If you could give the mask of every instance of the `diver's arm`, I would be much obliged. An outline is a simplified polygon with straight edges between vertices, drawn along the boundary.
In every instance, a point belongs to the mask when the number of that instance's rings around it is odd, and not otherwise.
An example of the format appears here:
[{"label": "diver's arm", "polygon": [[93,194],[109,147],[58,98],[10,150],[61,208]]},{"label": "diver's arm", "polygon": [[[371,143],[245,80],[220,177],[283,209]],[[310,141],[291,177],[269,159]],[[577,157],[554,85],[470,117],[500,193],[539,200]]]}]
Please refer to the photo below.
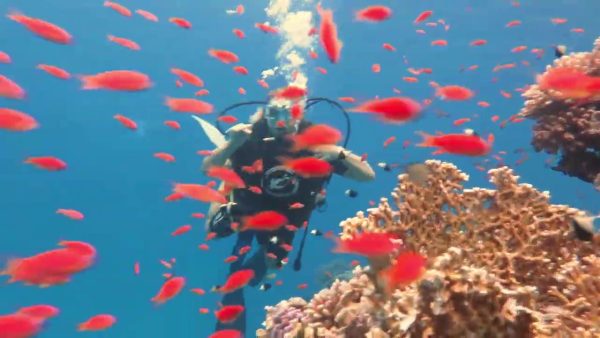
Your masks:
[{"label": "diver's arm", "polygon": [[[361,159],[362,158],[340,146],[328,145],[320,146],[313,149],[317,155],[319,157],[330,162],[334,162],[338,161],[345,167],[345,171],[341,175],[345,177],[359,181],[369,181],[375,179],[375,173],[369,164]],[[339,156],[341,152],[344,156]]]},{"label": "diver's arm", "polygon": [[234,154],[237,149],[243,145],[250,136],[252,129],[252,125],[240,123],[234,126],[227,131],[229,138],[228,142],[213,151],[212,155],[206,157],[203,161],[202,170],[205,171],[212,166],[223,166],[228,159]]}]

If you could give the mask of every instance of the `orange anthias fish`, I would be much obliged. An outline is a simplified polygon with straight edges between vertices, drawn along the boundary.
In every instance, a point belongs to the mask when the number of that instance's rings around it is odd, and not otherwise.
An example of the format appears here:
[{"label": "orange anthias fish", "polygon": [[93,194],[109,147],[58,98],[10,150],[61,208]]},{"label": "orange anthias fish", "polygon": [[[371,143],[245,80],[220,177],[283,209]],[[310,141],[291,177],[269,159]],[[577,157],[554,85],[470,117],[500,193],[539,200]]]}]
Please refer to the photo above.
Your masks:
[{"label": "orange anthias fish", "polygon": [[244,287],[254,278],[255,274],[254,270],[250,269],[242,269],[244,270],[239,270],[231,274],[223,286],[217,287],[214,289],[217,291],[224,294],[230,293]]},{"label": "orange anthias fish", "polygon": [[6,315],[0,315],[0,337],[5,338],[25,338],[34,337],[42,331],[44,322],[43,318],[38,318],[18,313]]},{"label": "orange anthias fish", "polygon": [[70,73],[63,69],[56,66],[43,64],[39,64],[36,68],[40,69],[57,78],[65,80],[70,78],[71,77]]},{"label": "orange anthias fish", "polygon": [[268,210],[259,212],[250,216],[247,216],[242,219],[242,224],[243,226],[242,231],[250,230],[261,231],[273,231],[278,229],[288,223],[288,220],[286,216],[280,213],[275,211]]},{"label": "orange anthias fish", "polygon": [[316,124],[307,128],[298,134],[290,137],[294,143],[293,150],[295,151],[305,149],[309,149],[316,146],[337,144],[341,140],[342,136],[341,132],[337,129],[325,124]]},{"label": "orange anthias fish", "polygon": [[323,48],[328,56],[329,60],[333,63],[339,62],[341,51],[343,44],[338,37],[337,27],[333,19],[333,12],[330,10],[324,10],[318,3],[317,10],[321,18],[321,22],[320,26],[319,35],[320,41]]},{"label": "orange anthias fish", "polygon": [[131,17],[132,14],[130,10],[124,6],[118,3],[110,1],[105,1],[103,5],[106,7],[113,9],[114,11],[126,17]]},{"label": "orange anthias fish", "polygon": [[107,35],[107,39],[110,41],[120,45],[124,47],[135,51],[139,51],[141,48],[138,43],[132,40],[112,35],[108,34],[110,35]]},{"label": "orange anthias fish", "polygon": [[11,276],[9,283],[16,282],[22,282],[28,285],[37,285],[43,287],[65,283],[69,281],[72,275],[88,268],[93,264],[96,256],[96,251],[94,247],[87,243],[74,241],[62,241],[58,244],[65,247],[64,248],[47,251],[30,257],[13,259],[8,261],[6,269],[0,272],[0,275],[7,275]]},{"label": "orange anthias fish", "polygon": [[183,277],[179,276],[177,277],[173,277],[164,282],[161,288],[157,294],[150,300],[157,304],[162,304],[168,301],[178,295],[185,285],[186,279]]},{"label": "orange anthias fish", "polygon": [[411,252],[404,252],[399,255],[391,266],[380,272],[379,276],[388,295],[390,294],[396,289],[414,282],[421,278],[425,271],[426,262],[426,258],[417,253]]},{"label": "orange anthias fish", "polygon": [[324,160],[318,158],[312,157],[303,157],[299,158],[291,159],[282,158],[280,159],[283,163],[284,166],[294,171],[295,173],[304,178],[310,178],[325,177],[331,174],[333,170],[333,166],[328,162]]},{"label": "orange anthias fish", "polygon": [[13,109],[5,108],[0,108],[0,128],[5,130],[21,132],[30,131],[37,128],[39,125],[36,119],[29,115],[19,111]]},{"label": "orange anthias fish", "polygon": [[54,24],[37,18],[29,17],[16,12],[14,12],[8,15],[8,18],[24,26],[33,33],[49,41],[60,44],[70,44],[72,41],[72,35],[64,29]]},{"label": "orange anthias fish", "polygon": [[59,209],[55,212],[58,214],[61,214],[71,219],[76,220],[82,220],[85,218],[84,217],[83,213],[73,209]]},{"label": "orange anthias fish", "polygon": [[360,10],[355,13],[355,19],[359,21],[364,21],[377,22],[386,20],[390,18],[392,14],[392,10],[389,7],[380,5],[375,5],[364,8]]},{"label": "orange anthias fish", "polygon": [[137,126],[136,122],[129,118],[119,114],[116,114],[113,118],[120,122],[122,125],[129,129],[133,130],[137,130]]},{"label": "orange anthias fish", "polygon": [[21,308],[16,312],[19,314],[23,314],[31,317],[44,319],[48,319],[56,316],[60,313],[59,309],[53,306],[49,305],[39,304],[41,305],[34,305]]},{"label": "orange anthias fish", "polygon": [[148,11],[140,9],[139,9],[135,11],[137,14],[141,16],[145,19],[153,22],[157,22],[159,21],[158,17],[154,14]]},{"label": "orange anthias fish", "polygon": [[445,100],[459,101],[471,99],[475,94],[468,88],[456,85],[450,85],[448,86],[443,86],[437,87],[436,92],[436,96],[440,97]]},{"label": "orange anthias fish", "polygon": [[29,157],[23,162],[27,164],[32,164],[41,169],[52,171],[58,171],[63,170],[67,168],[67,164],[60,159],[52,156],[45,156],[41,157]]},{"label": "orange anthias fish", "polygon": [[109,71],[93,75],[81,76],[80,79],[82,82],[82,89],[87,90],[94,90],[101,89],[117,91],[140,91],[145,90],[151,87],[152,83],[150,79],[147,75],[136,71],[122,70],[116,70],[114,71]]},{"label": "orange anthias fish", "polygon": [[245,188],[246,185],[240,176],[233,170],[229,168],[217,166],[213,166],[208,169],[206,174],[207,176],[219,179],[223,181],[228,185],[234,188],[238,189]]},{"label": "orange anthias fish", "polygon": [[182,28],[186,29],[190,29],[192,26],[191,22],[183,18],[175,17],[171,17],[173,18],[169,18],[169,22],[173,23]]},{"label": "orange anthias fish", "polygon": [[239,62],[239,57],[234,53],[227,50],[226,50],[209,49],[208,54],[213,57],[226,64],[235,63]]},{"label": "orange anthias fish", "polygon": [[7,77],[0,74],[0,97],[3,97],[11,99],[21,99],[25,98],[26,93],[18,84]]},{"label": "orange anthias fish", "polygon": [[334,248],[333,252],[340,253],[356,254],[368,257],[375,257],[388,255],[399,248],[399,244],[393,241],[397,238],[393,235],[388,233],[368,233],[364,232],[362,233],[354,234],[353,238],[344,240],[336,239],[337,246]]},{"label": "orange anthias fish", "polygon": [[569,68],[552,68],[543,75],[538,76],[537,80],[539,88],[542,90],[550,91],[551,95],[555,96],[562,99],[587,99],[599,96],[600,94],[600,77],[590,76],[580,71]]},{"label": "orange anthias fish", "polygon": [[116,323],[117,319],[113,315],[107,314],[101,314],[93,316],[84,322],[78,325],[78,331],[102,331],[107,329],[111,327]]},{"label": "orange anthias fish", "polygon": [[276,90],[275,90],[269,93],[269,95],[275,98],[291,100],[297,100],[303,98],[307,93],[306,89],[296,86],[289,86]]},{"label": "orange anthias fish", "polygon": [[169,107],[171,111],[178,112],[196,114],[207,114],[213,112],[213,105],[207,102],[195,99],[189,98],[173,98],[167,97],[165,100],[165,104]]},{"label": "orange anthias fish", "polygon": [[204,83],[202,79],[196,75],[188,71],[182,69],[176,68],[171,68],[171,73],[175,74],[176,75],[182,80],[193,86],[202,87],[204,86]]},{"label": "orange anthias fish", "polygon": [[236,320],[240,314],[244,311],[244,306],[240,305],[229,305],[221,307],[219,310],[215,310],[215,315],[220,322],[225,323],[230,323]]},{"label": "orange anthias fish", "polygon": [[356,107],[350,109],[347,111],[362,113],[371,113],[376,114],[384,121],[394,123],[400,123],[412,120],[418,117],[422,109],[421,105],[417,101],[404,97],[391,97],[393,98],[377,99],[367,101]]},{"label": "orange anthias fish", "polygon": [[414,24],[417,24],[426,20],[433,14],[433,11],[429,10],[426,10],[419,14],[415,20],[414,19]]},{"label": "orange anthias fish", "polygon": [[492,133],[489,135],[487,141],[475,134],[449,134],[432,136],[422,132],[420,133],[423,137],[423,142],[417,145],[420,147],[437,147],[438,149],[433,153],[434,155],[446,153],[470,156],[483,156],[489,153],[491,150],[494,138]]},{"label": "orange anthias fish", "polygon": [[188,198],[195,199],[202,202],[217,202],[222,204],[227,203],[227,199],[218,191],[214,190],[207,186],[198,184],[183,184],[179,183],[174,186],[173,192],[182,194],[184,197]]}]

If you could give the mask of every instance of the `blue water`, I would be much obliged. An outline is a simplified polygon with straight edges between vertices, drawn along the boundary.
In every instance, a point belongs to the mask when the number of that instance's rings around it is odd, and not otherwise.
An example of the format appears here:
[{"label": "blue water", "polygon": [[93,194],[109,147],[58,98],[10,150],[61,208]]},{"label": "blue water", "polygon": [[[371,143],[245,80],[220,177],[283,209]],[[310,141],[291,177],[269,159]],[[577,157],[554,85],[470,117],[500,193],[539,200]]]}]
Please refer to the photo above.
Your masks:
[{"label": "blue water", "polygon": [[[122,1],[131,9],[143,8],[157,14],[162,21],[154,24],[136,15],[127,19],[102,6],[102,1],[36,1],[2,0],[0,14],[14,9],[61,25],[74,35],[74,44],[65,47],[38,38],[7,18],[0,18],[0,49],[12,55],[13,64],[0,64],[0,73],[13,79],[27,90],[27,100],[15,101],[0,98],[0,106],[18,109],[37,117],[42,127],[29,133],[0,133],[0,257],[25,256],[52,249],[63,239],[87,241],[97,247],[100,257],[93,268],[74,277],[68,285],[43,289],[15,284],[0,286],[0,313],[11,313],[21,306],[42,303],[58,306],[61,312],[39,337],[69,337],[75,335],[76,324],[97,313],[112,313],[119,322],[106,332],[85,334],[92,337],[206,337],[214,330],[214,314],[198,314],[199,307],[217,309],[218,295],[196,296],[186,289],[197,287],[207,289],[224,281],[228,267],[222,260],[229,255],[234,238],[213,242],[209,252],[197,250],[205,235],[203,221],[191,218],[193,212],[206,212],[207,205],[190,200],[164,203],[173,182],[207,183],[199,169],[202,159],[195,151],[213,147],[190,116],[169,111],[163,103],[165,96],[192,97],[193,87],[176,88],[170,67],[186,68],[202,77],[211,93],[205,98],[219,109],[243,100],[264,98],[267,91],[256,84],[260,71],[278,64],[274,56],[281,43],[277,37],[256,30],[253,23],[266,21],[264,0],[245,1],[246,13],[242,16],[228,16],[224,10],[234,8],[239,2],[218,0]],[[398,172],[383,172],[376,162],[404,163],[432,158],[430,148],[402,147],[403,140],[419,143],[415,130],[455,132],[469,126],[483,135],[495,133],[495,151],[507,150],[506,163],[513,166],[520,155],[513,150],[524,147],[530,158],[515,169],[522,181],[551,192],[553,201],[598,213],[598,194],[590,185],[550,170],[544,163],[548,155],[534,153],[530,143],[532,122],[526,121],[501,129],[489,120],[494,113],[505,119],[522,108],[522,99],[513,89],[529,84],[553,57],[552,44],[566,44],[570,51],[589,51],[600,30],[600,2],[592,0],[521,1],[521,7],[512,7],[509,1],[379,1],[395,10],[391,20],[378,24],[355,23],[352,14],[372,1],[324,1],[324,7],[333,9],[344,45],[340,64],[331,65],[319,47],[320,58],[308,62],[309,89],[312,95],[330,97],[353,96],[359,99],[393,96],[393,87],[418,100],[433,97],[428,81],[466,86],[476,91],[476,99],[463,103],[434,101],[419,120],[401,126],[383,124],[365,115],[351,115],[353,126],[349,148],[359,154],[367,153],[378,175],[374,182],[358,183],[337,176],[329,186],[328,211],[314,214],[310,223],[323,231],[336,230],[338,222],[369,207],[368,202],[390,194]],[[309,237],[305,250],[303,271],[295,272],[288,266],[277,277],[285,282],[265,293],[249,287],[246,292],[249,337],[265,318],[263,307],[293,296],[309,297],[322,287],[316,282],[318,267],[337,258],[329,252],[332,245],[326,238]],[[155,85],[151,90],[138,93],[81,91],[78,80],[60,81],[34,68],[39,63],[56,65],[78,75],[117,69],[133,69],[149,74]],[[164,268],[157,261],[176,257],[176,273],[185,276],[189,282],[182,294],[159,308],[149,301],[162,284]],[[434,158],[453,162],[472,177],[468,185],[490,187],[485,174],[473,168],[482,160],[442,154]],[[244,78],[206,54],[209,47],[235,51],[251,74]],[[27,156],[57,155],[70,165],[65,172],[47,172],[22,163]],[[413,19],[425,9],[434,9],[433,19],[444,18],[452,29],[424,27],[428,35],[414,34]],[[308,115],[312,120],[342,125],[343,119],[334,110],[324,107]],[[106,41],[107,33],[132,39],[140,43],[142,50],[136,53]],[[408,67],[434,69],[415,84],[401,81]],[[57,208],[72,208],[82,211],[87,217],[80,223],[55,214]],[[539,61],[528,51],[514,55],[509,49],[519,45],[546,49],[546,55]],[[119,113],[138,121],[139,130],[131,133],[112,118]],[[529,61],[531,66],[491,73],[495,64]],[[166,21],[170,16],[180,16],[192,21],[193,29],[186,31]],[[169,234],[184,223],[195,226],[189,234],[173,238]],[[155,151],[175,154],[176,163],[165,163],[153,157]],[[453,127],[452,120],[477,114],[481,116],[462,127]],[[178,120],[183,128],[176,132],[162,125],[168,119]],[[244,29],[248,38],[239,41],[231,32],[234,27]],[[430,47],[430,40],[448,39],[449,47]],[[489,44],[475,48],[468,46],[470,40],[485,38]],[[342,193],[349,188],[357,189],[359,196],[352,200]],[[479,64],[478,71],[460,73],[459,67]],[[508,29],[503,26],[515,18],[523,21],[521,26]],[[565,25],[552,25],[551,17],[563,17],[569,20]],[[399,49],[393,54],[380,48],[385,41]],[[384,150],[382,143],[392,135],[399,139]],[[141,276],[133,276],[133,263],[141,262]],[[370,71],[373,63],[381,63],[382,71],[378,75]],[[493,104],[487,109],[476,106],[478,99]],[[450,113],[450,118],[437,118],[436,109]],[[586,29],[582,35],[568,31],[574,26]],[[511,99],[501,97],[500,89],[514,93]],[[285,84],[281,79],[269,82],[273,88]],[[327,76],[316,71],[317,65],[328,69]],[[237,94],[237,87],[247,88],[247,96]],[[309,288],[298,291],[297,284],[307,282]],[[405,66],[402,55],[411,63]]]}]

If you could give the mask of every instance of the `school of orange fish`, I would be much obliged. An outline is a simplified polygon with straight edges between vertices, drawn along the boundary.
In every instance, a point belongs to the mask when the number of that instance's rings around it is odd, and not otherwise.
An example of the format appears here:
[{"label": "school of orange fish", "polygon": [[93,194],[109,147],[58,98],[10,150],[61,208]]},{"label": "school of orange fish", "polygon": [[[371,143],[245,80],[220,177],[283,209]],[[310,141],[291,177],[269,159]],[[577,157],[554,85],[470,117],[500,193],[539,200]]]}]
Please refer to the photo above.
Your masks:
[{"label": "school of orange fish", "polygon": [[[2,272],[13,283],[19,282],[29,286],[48,287],[71,282],[76,274],[93,266],[97,252],[92,244],[76,241],[61,241],[60,247],[28,257],[11,259]],[[257,194],[262,193],[260,187],[246,185],[236,172],[225,167],[212,167],[205,173],[207,177],[224,182],[224,189],[216,190],[217,181],[211,181],[206,184],[174,183],[172,193],[164,199],[168,202],[186,198],[206,203],[226,203],[226,195],[233,189],[248,189]],[[434,98],[420,101],[409,97],[395,96],[358,102],[354,97],[339,97],[340,102],[357,104],[347,110],[352,113],[371,114],[383,123],[409,123],[419,117]],[[584,101],[600,98],[600,77],[590,76],[571,69],[557,69],[536,79],[542,89],[550,90],[558,97]],[[492,153],[494,135],[483,138],[474,133],[441,134],[431,135],[421,131],[423,141],[416,146],[436,148],[433,154],[447,153],[466,156],[482,157]],[[59,314],[59,309],[49,305],[36,305],[22,308],[11,314],[0,315],[0,338],[22,338],[31,337],[41,332],[45,321]],[[148,90],[154,86],[149,75],[133,70],[113,70],[97,74],[80,76],[81,90],[103,90],[129,92]],[[362,234],[348,240],[333,239],[337,242],[334,252],[374,257],[388,255],[399,250],[397,242],[387,234]],[[427,259],[413,252],[401,252],[392,265],[380,274],[387,293],[418,279],[423,272]],[[305,33],[318,36],[321,48],[332,65],[339,63],[343,56],[343,49],[333,11],[318,4],[315,9],[319,17],[319,26]],[[74,43],[71,33],[56,24],[15,11],[8,14],[7,18],[22,26],[36,36],[52,43],[67,45]],[[332,126],[317,124],[292,137],[295,151],[339,143],[343,134]],[[241,224],[234,224],[235,230],[272,231],[284,226],[295,231],[296,227],[289,225],[286,217],[277,211],[264,211],[241,219]],[[14,109],[0,108],[0,132],[28,132],[42,127],[33,116]],[[282,163],[303,177],[326,177],[332,173],[332,165],[326,161],[311,157],[281,159]],[[164,104],[173,112],[196,114],[211,114],[215,110],[211,103],[195,98],[177,98],[167,97]],[[149,301],[161,305],[175,297],[187,286],[185,277],[166,273],[164,284]],[[458,85],[441,85],[432,81],[430,85],[435,91],[435,98],[448,101],[472,100],[475,96],[474,90]],[[303,119],[301,100],[309,94],[302,88],[289,86],[268,92],[271,97],[284,98],[296,103],[292,108],[293,119]],[[209,95],[200,76],[184,69],[172,68],[171,73],[176,76],[175,84],[179,87],[186,85],[198,88],[195,97]],[[393,11],[386,6],[376,5],[355,11],[355,21],[379,22],[393,18]],[[112,314],[98,314],[78,324],[75,328],[80,331],[94,331],[107,330],[118,321]],[[254,276],[253,270],[240,270],[230,276],[216,291],[224,294],[243,288]],[[234,71],[242,75],[249,75],[249,69],[236,64],[241,60],[233,51],[211,48],[206,52],[210,57],[233,67]],[[68,170],[67,162],[53,156],[25,157],[24,162],[43,170],[55,171]],[[22,100],[27,97],[26,91],[13,79],[0,75],[0,98]],[[450,28],[443,18],[436,19],[434,10],[428,10],[416,15],[414,22],[417,34],[427,34],[421,26]],[[154,14],[142,9],[132,11],[123,5],[106,0],[103,6],[126,18],[132,17],[134,13],[151,22],[157,23],[161,20]],[[235,320],[245,309],[240,305],[228,305],[214,311],[217,320],[227,323]],[[39,64],[37,68],[61,80],[69,80],[72,76],[68,71],[53,65]],[[136,52],[142,49],[138,43],[127,38],[107,35],[109,41]],[[431,74],[433,70],[408,68],[413,77],[403,77],[407,83],[418,82],[420,74]],[[78,221],[84,220],[84,213],[71,209],[58,209],[57,213]],[[193,29],[193,24],[184,18],[170,17],[167,22],[183,29]],[[119,113],[113,118],[134,132],[138,129],[136,122]],[[267,34],[279,34],[278,28],[257,22],[255,28]],[[241,337],[243,333],[233,330],[221,330],[210,337]],[[252,248],[244,246],[237,256],[226,257],[225,263],[233,263]],[[167,162],[175,162],[173,154],[157,152],[153,156]],[[184,225],[173,231],[172,236],[184,235],[192,229],[192,225]],[[258,161],[242,170],[249,172],[262,172],[262,163]],[[13,61],[7,52],[0,51],[0,63],[9,64]],[[219,116],[221,122],[232,124],[238,121],[233,115]],[[448,46],[448,41],[439,39],[431,42],[433,48]],[[177,121],[167,120],[164,125],[175,130],[182,128]],[[516,67],[516,63],[497,65],[493,72]],[[487,44],[486,39],[476,39],[469,44],[473,48]],[[566,24],[567,20],[562,18],[550,18],[550,23],[554,25]],[[240,39],[245,39],[244,30],[234,27],[233,34]],[[468,123],[470,117],[454,120],[455,127]],[[382,43],[383,50],[395,52],[396,48],[389,43]],[[528,46],[516,46],[511,52],[518,53],[528,50]],[[234,11],[236,15],[244,15],[244,5],[239,5]],[[518,19],[507,23],[506,29],[522,24]],[[513,116],[501,124],[516,123],[521,120]],[[539,58],[545,53],[543,49],[530,49]],[[269,84],[264,80],[258,80],[258,85],[268,90]],[[384,142],[384,148],[397,139],[394,135]],[[166,268],[171,268],[175,260],[161,262]],[[318,58],[318,52],[312,49],[308,56],[314,59]],[[140,264],[134,263],[134,274],[140,275]],[[304,207],[301,202],[290,204],[291,209]],[[193,288],[193,292],[201,296],[205,293],[203,289]],[[371,70],[376,73],[381,71],[380,65],[374,64]],[[485,101],[478,101],[478,105],[485,108],[491,105]],[[581,28],[572,28],[572,32],[580,34],[585,31]],[[207,233],[206,241],[215,237],[215,233]],[[198,248],[208,250],[208,244],[203,243]],[[201,308],[200,313],[209,314],[209,309]],[[493,122],[498,122],[500,117],[496,115],[491,118]],[[200,155],[209,155],[211,151],[200,151]],[[205,214],[197,213],[193,217],[203,218]],[[467,70],[474,71],[478,66],[472,65]],[[245,88],[239,88],[239,94],[245,94]],[[319,66],[319,71],[325,75],[326,70]],[[512,6],[519,7],[519,2],[512,2]],[[511,93],[503,92],[502,96],[509,97]],[[298,288],[307,287],[303,282]]]}]

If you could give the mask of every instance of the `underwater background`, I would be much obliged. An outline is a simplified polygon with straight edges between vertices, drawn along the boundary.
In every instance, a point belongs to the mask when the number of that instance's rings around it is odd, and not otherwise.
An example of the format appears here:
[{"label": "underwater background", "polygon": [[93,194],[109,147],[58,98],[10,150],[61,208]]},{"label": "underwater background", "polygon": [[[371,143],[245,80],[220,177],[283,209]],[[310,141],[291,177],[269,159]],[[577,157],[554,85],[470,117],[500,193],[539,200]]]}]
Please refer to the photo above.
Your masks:
[{"label": "underwater background", "polygon": [[[0,106],[28,112],[40,122],[40,128],[28,133],[0,133],[0,260],[23,257],[54,248],[60,240],[79,240],[93,244],[99,252],[96,264],[65,285],[46,288],[29,287],[18,284],[0,284],[0,315],[27,305],[52,304],[62,312],[50,321],[40,337],[74,337],[77,324],[98,313],[112,313],[119,321],[106,332],[84,334],[91,337],[206,337],[214,331],[215,315],[198,313],[199,308],[217,309],[220,295],[208,292],[202,297],[188,291],[192,288],[209,289],[224,282],[229,266],[222,261],[229,256],[235,237],[209,242],[210,251],[198,250],[205,237],[204,220],[190,217],[193,212],[207,213],[208,204],[190,200],[165,203],[174,182],[206,183],[210,180],[199,171],[203,159],[195,152],[214,147],[190,115],[172,112],[164,104],[165,97],[193,97],[193,87],[178,88],[169,68],[176,67],[192,71],[203,79],[210,94],[201,98],[215,105],[217,111],[237,102],[265,99],[268,91],[257,84],[261,71],[279,65],[276,55],[282,40],[255,28],[253,24],[270,20],[265,13],[268,1],[178,0],[131,0],[118,2],[134,10],[142,7],[161,18],[157,24],[135,15],[126,19],[96,0],[77,1],[57,0],[26,1],[1,0],[0,13],[7,14],[14,10],[58,24],[73,34],[72,45],[58,45],[38,38],[5,16],[0,19],[0,50],[11,55],[12,64],[0,64],[0,73],[18,82],[28,92],[25,100],[0,99]],[[473,101],[447,102],[435,99],[420,118],[403,125],[385,124],[366,114],[350,114],[352,128],[348,148],[358,154],[366,153],[377,175],[375,182],[359,183],[335,176],[328,187],[327,211],[313,213],[310,228],[338,232],[338,223],[392,191],[401,168],[388,172],[377,166],[378,162],[405,164],[435,158],[453,163],[471,176],[466,186],[490,187],[485,174],[474,166],[494,167],[497,162],[451,155],[431,155],[432,149],[415,147],[422,138],[414,132],[459,132],[468,127],[482,135],[495,134],[494,152],[507,151],[504,160],[523,181],[551,194],[551,203],[566,204],[597,214],[600,210],[600,194],[589,184],[554,171],[544,162],[551,156],[535,153],[530,144],[532,120],[508,124],[503,128],[489,120],[493,114],[505,119],[519,111],[524,103],[516,89],[532,83],[554,58],[553,45],[564,44],[570,51],[589,51],[600,32],[600,0],[519,1],[520,6],[501,0],[471,1],[377,1],[393,9],[392,19],[379,23],[356,22],[353,13],[374,1],[322,1],[323,7],[332,9],[343,45],[340,63],[332,65],[317,44],[318,59],[307,58],[303,69],[308,79],[309,96],[332,97],[353,96],[359,101],[379,97],[396,96],[392,87],[419,101],[435,96],[428,82],[463,85],[476,91]],[[324,286],[321,282],[324,265],[341,260],[349,266],[355,256],[339,256],[330,252],[334,245],[328,238],[308,236],[299,273],[286,266],[276,276],[284,284],[265,291],[246,287],[247,336],[252,336],[266,316],[262,308],[293,296],[309,298]],[[118,69],[138,70],[151,76],[154,86],[145,92],[82,91],[76,78],[63,82],[35,68],[40,62],[62,67],[74,74],[89,74]],[[158,260],[176,258],[175,273],[188,279],[183,293],[160,307],[149,301],[162,284],[164,268]],[[233,50],[250,73],[243,77],[206,54],[209,48]],[[68,162],[67,170],[52,173],[23,164],[25,157],[54,155]],[[306,115],[309,120],[335,125],[344,132],[344,116],[323,102]],[[412,22],[419,13],[430,8],[436,20],[442,17],[451,28],[416,26]],[[142,50],[137,53],[107,41],[107,33],[138,41]],[[408,67],[433,69],[432,74],[420,76],[418,84],[402,81]],[[55,213],[58,208],[73,208],[85,213],[85,220],[77,222]],[[120,113],[137,121],[139,129],[133,133],[112,118]],[[188,19],[194,26],[187,31],[167,21],[170,16]],[[546,50],[539,60],[529,50],[511,54],[511,49],[520,45]],[[169,234],[184,223],[194,226],[189,233],[174,238]],[[157,152],[169,152],[177,158],[175,163],[166,163],[152,156]],[[494,65],[519,62],[515,68],[492,73]],[[242,108],[232,113],[243,122],[254,110]],[[182,129],[177,132],[163,125],[164,120],[179,120]],[[226,13],[240,3],[246,7],[243,16]],[[273,89],[287,84],[282,77],[267,80]],[[468,47],[471,41],[479,38],[489,40],[484,47]],[[434,39],[447,39],[448,47],[434,47],[429,44]],[[468,116],[472,121],[457,128],[451,121]],[[246,39],[239,39],[231,32],[234,27],[246,31]],[[522,20],[520,27],[504,28],[510,20]],[[349,198],[344,192],[349,188],[358,191],[357,198]],[[397,50],[389,53],[380,46],[390,42]],[[135,261],[142,265],[139,277],[132,272]],[[516,162],[523,156],[519,149],[525,149],[528,159],[517,166]],[[393,135],[398,139],[384,149],[383,142]],[[551,18],[568,18],[565,24],[552,24]],[[490,108],[477,107],[476,101],[489,101]],[[381,64],[380,74],[370,70],[373,63]],[[318,23],[315,1],[309,7]],[[480,65],[476,71],[460,71],[471,65]],[[499,91],[512,92],[512,98],[504,98]],[[216,114],[201,116],[214,123]],[[571,32],[576,26],[586,30],[582,33]],[[318,66],[326,68],[327,75],[315,70]],[[427,30],[425,36],[414,32],[419,28]],[[238,93],[239,86],[247,90],[246,96]],[[438,111],[448,112],[448,117],[439,117]],[[519,64],[526,59],[530,66]]]}]

